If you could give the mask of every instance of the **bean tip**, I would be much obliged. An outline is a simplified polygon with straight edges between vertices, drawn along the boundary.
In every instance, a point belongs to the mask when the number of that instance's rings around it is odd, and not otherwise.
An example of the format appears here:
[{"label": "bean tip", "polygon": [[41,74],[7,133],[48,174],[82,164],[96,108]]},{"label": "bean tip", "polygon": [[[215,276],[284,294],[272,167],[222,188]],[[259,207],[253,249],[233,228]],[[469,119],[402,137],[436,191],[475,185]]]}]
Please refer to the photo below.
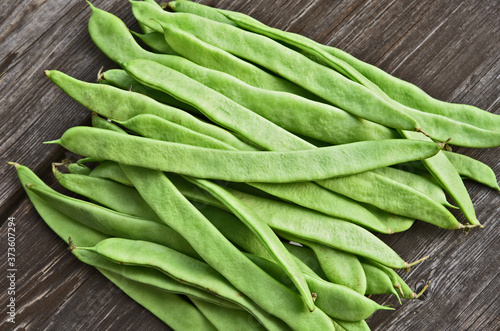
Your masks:
[{"label": "bean tip", "polygon": [[42,143],[44,144],[60,144],[60,139],[56,139],[58,140],[46,141]]},{"label": "bean tip", "polygon": [[92,10],[95,9],[95,8],[92,3],[88,0],[86,0],[87,4],[91,7]]},{"label": "bean tip", "polygon": [[8,163],[7,161],[7,164],[12,165],[17,169],[20,165],[21,164],[17,164],[19,163],[9,161]]}]

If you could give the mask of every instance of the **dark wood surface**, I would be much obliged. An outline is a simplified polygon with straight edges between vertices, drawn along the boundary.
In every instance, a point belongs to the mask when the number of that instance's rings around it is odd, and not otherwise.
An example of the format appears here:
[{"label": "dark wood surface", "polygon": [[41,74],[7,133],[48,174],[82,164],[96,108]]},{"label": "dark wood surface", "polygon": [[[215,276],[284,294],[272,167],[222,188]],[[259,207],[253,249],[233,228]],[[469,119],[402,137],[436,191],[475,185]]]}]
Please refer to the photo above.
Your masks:
[{"label": "dark wood surface", "polygon": [[[89,123],[90,113],[65,95],[45,77],[43,69],[58,69],[82,80],[95,81],[98,69],[117,67],[93,45],[86,31],[90,10],[85,1],[47,0],[16,1],[4,0],[0,2],[0,159],[0,210],[2,226],[0,234],[0,329],[31,330],[167,330],[160,321],[136,304],[96,271],[83,265],[68,252],[65,245],[42,221],[27,199],[11,166],[5,164],[12,160],[29,167],[50,184],[54,184],[49,168],[51,163],[72,156],[59,147],[41,143],[59,137],[68,127]],[[272,26],[305,35],[320,42],[338,47],[401,78],[418,85],[434,97],[448,101],[472,104],[491,112],[500,113],[500,2],[496,0],[421,0],[417,1],[305,0],[278,1],[248,0],[223,1],[205,0],[205,4],[246,13]],[[467,233],[442,230],[420,222],[403,234],[381,237],[406,260],[413,260],[428,254],[432,257],[403,276],[410,286],[419,289],[430,280],[431,284],[423,298],[400,305],[390,296],[373,297],[380,303],[393,304],[396,310],[376,312],[367,322],[375,330],[500,330],[499,229],[500,195],[478,184],[467,182],[479,219],[487,227]],[[7,286],[7,219],[15,217],[16,243],[16,325],[6,323]],[[95,0],[94,5],[118,15],[131,29],[138,30],[127,1]],[[500,171],[499,149],[478,150],[459,148],[458,151],[487,163],[498,175]],[[456,212],[460,222],[465,219]]]}]

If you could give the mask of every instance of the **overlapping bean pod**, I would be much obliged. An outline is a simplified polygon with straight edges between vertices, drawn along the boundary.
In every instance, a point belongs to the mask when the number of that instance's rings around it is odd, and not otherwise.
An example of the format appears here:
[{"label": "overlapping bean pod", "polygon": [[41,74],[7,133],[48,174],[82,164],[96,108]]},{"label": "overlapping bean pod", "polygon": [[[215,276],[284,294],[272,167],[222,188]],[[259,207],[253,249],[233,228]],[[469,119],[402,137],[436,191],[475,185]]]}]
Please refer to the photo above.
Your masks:
[{"label": "overlapping bean pod", "polygon": [[[46,71],[48,77],[75,100],[99,115],[93,115],[93,128],[71,128],[56,142],[86,158],[67,166],[71,174],[53,170],[61,185],[90,199],[94,204],[62,195],[45,185],[27,168],[17,165],[18,175],[36,209],[51,228],[69,244],[73,253],[83,262],[94,266],[126,293],[175,329],[226,330],[238,325],[246,329],[297,330],[315,329],[368,330],[365,319],[378,309],[387,309],[362,295],[391,293],[400,298],[413,299],[417,296],[393,269],[411,266],[385,244],[363,228],[384,233],[406,231],[417,218],[450,230],[479,226],[472,203],[460,177],[470,178],[500,191],[495,175],[488,166],[462,155],[443,151],[419,130],[442,142],[451,137],[454,144],[472,147],[500,146],[499,117],[470,106],[447,104],[433,99],[412,85],[399,80],[332,47],[320,45],[304,37],[273,29],[243,14],[219,10],[187,1],[175,1],[168,6],[178,13],[165,12],[154,0],[132,1],[132,10],[145,34],[131,33],[120,19],[93,6],[88,28],[92,39],[103,52],[125,69],[101,72],[98,85],[82,82],[56,71]],[[446,200],[443,189],[450,195],[472,225],[461,225],[445,207],[456,208]],[[155,51],[149,53],[135,42],[134,35]],[[418,169],[419,174],[391,168],[399,164],[399,169]]]}]

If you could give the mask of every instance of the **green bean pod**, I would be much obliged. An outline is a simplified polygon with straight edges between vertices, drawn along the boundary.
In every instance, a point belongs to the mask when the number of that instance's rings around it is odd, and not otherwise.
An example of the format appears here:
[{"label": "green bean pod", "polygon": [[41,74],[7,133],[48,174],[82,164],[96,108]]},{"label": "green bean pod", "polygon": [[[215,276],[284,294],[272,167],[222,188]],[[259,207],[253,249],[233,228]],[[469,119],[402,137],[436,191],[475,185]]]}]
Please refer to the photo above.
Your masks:
[{"label": "green bean pod", "polygon": [[[140,21],[159,32],[163,31],[163,25],[174,26],[192,34],[204,41],[235,55],[253,62],[278,74],[337,106],[355,115],[392,128],[413,130],[419,128],[415,120],[396,109],[373,93],[364,87],[325,67],[316,63],[308,58],[277,43],[266,37],[244,31],[232,26],[205,19],[192,14],[162,12],[147,4],[135,1],[131,1],[134,16]],[[259,47],[248,47],[244,45],[259,45]],[[371,109],[367,113],[365,109]]]},{"label": "green bean pod", "polygon": [[[433,157],[423,161],[425,166],[435,179],[452,198],[460,209],[468,221],[474,226],[481,226],[477,219],[472,201],[464,184],[457,171],[448,159],[444,153],[438,153]],[[430,141],[431,139],[423,135],[407,131],[401,131],[402,135],[411,140]]]},{"label": "green bean pod", "polygon": [[253,210],[249,208],[237,198],[225,189],[209,181],[193,178],[185,178],[197,186],[205,190],[211,194],[222,203],[234,214],[260,239],[276,262],[280,265],[294,283],[310,311],[313,311],[315,308],[311,293],[304,278],[299,268],[292,258],[288,251],[284,248],[279,239],[267,224]]},{"label": "green bean pod", "polygon": [[107,179],[89,176],[73,174],[64,174],[54,169],[54,174],[59,183],[62,186],[71,191],[88,198],[106,207],[122,213],[161,223],[161,221],[158,217],[142,198],[136,190],[132,187],[119,183]]},{"label": "green bean pod", "polygon": [[485,185],[495,190],[500,192],[500,188],[497,181],[496,176],[492,169],[487,165],[479,161],[465,155],[443,151],[443,152],[453,166],[462,177],[473,180],[477,182]]},{"label": "green bean pod", "polygon": [[[323,186],[333,191],[344,195],[356,200],[371,204],[381,209],[391,213],[407,217],[421,220],[445,229],[460,229],[464,228],[446,208],[426,195],[408,186],[396,182],[385,176],[381,176],[375,172],[365,172],[354,177],[350,176],[346,177],[337,178],[319,182]],[[389,185],[385,182],[391,182]]]},{"label": "green bean pod", "polygon": [[79,260],[100,270],[106,270],[114,273],[126,279],[136,282],[149,285],[168,292],[173,293],[187,295],[227,308],[234,309],[242,309],[240,304],[212,294],[206,291],[182,282],[177,281],[167,276],[158,270],[148,267],[127,265],[115,263],[98,254],[98,253],[76,247],[72,247],[71,251]]},{"label": "green bean pod", "polygon": [[[141,195],[163,221],[170,226],[185,238],[208,264],[221,273],[229,282],[246,295],[264,310],[281,319],[293,329],[316,328],[328,330],[333,328],[332,324],[327,315],[319,309],[310,312],[304,304],[300,296],[277,282],[250,261],[235,247],[201,214],[179,192],[162,172],[143,168],[122,165],[122,168],[127,176],[133,183]],[[177,218],[178,213],[184,215],[182,220]]]},{"label": "green bean pod", "polygon": [[245,296],[235,288],[222,276],[216,271],[204,262],[193,259],[188,256],[164,246],[145,241],[124,239],[120,238],[109,238],[98,243],[92,247],[81,247],[77,246],[74,250],[85,250],[96,253],[116,263],[120,263],[130,266],[139,266],[153,268],[158,270],[172,278],[182,283],[188,284],[206,291],[211,294],[231,301],[243,307],[251,313],[268,328],[276,330],[278,326],[283,327],[282,323],[275,319],[270,317]]},{"label": "green bean pod", "polygon": [[[239,182],[291,182],[316,180],[353,174],[402,162],[430,157],[438,152],[440,147],[435,144],[408,140],[380,140],[354,143],[308,150],[275,152],[229,151],[208,149],[160,141],[139,137],[126,135],[101,129],[86,127],[74,127],[67,130],[60,139],[50,142],[59,144],[76,154],[115,161],[120,163],[187,175],[198,178],[217,179]],[[368,155],[378,155],[370,163],[364,162]]]},{"label": "green bean pod", "polygon": [[[256,188],[285,200],[293,202],[304,207],[318,211],[334,217],[345,219],[371,230],[383,233],[391,233],[391,230],[385,226],[373,215],[357,203],[349,199],[309,182],[280,184],[270,184],[253,182],[248,184]],[[218,149],[231,150],[235,150],[235,148],[224,143],[161,119],[152,115],[138,115],[120,124],[146,137],[167,141]]]},{"label": "green bean pod", "polygon": [[133,117],[125,121],[116,121],[126,128],[144,137],[158,140],[184,144],[194,146],[214,149],[235,150],[234,147],[214,138],[186,128],[183,126],[166,120],[154,115],[146,114],[142,114]]},{"label": "green bean pod", "polygon": [[[182,110],[165,105],[151,99],[151,98],[135,92],[125,91],[115,87],[102,84],[87,83],[73,78],[59,71],[51,70],[53,71],[46,71],[46,75],[59,87],[72,98],[87,108],[95,112],[104,117],[114,120],[126,120],[136,115],[143,114],[153,114],[175,123],[180,124],[193,130],[210,136],[229,144],[239,149],[245,150],[249,150],[249,145],[242,142],[237,138],[225,130],[216,127],[198,119]],[[251,150],[256,150],[252,146]]]},{"label": "green bean pod", "polygon": [[155,287],[140,283],[127,279],[107,270],[100,270],[101,273],[135,301],[147,309],[165,323],[173,328],[177,330],[202,330],[213,331],[217,330],[203,314],[194,306],[185,300],[180,296],[176,294],[160,291]]},{"label": "green bean pod", "polygon": [[65,196],[49,188],[35,184],[28,184],[26,188],[63,213],[72,217],[79,222],[107,235],[140,240],[145,239],[181,251],[194,258],[200,258],[196,251],[189,245],[187,241],[176,232],[167,226],[147,220],[121,213],[81,200]]},{"label": "green bean pod", "polygon": [[[205,328],[211,330],[207,320],[202,317],[192,306],[186,305],[176,295],[160,292],[156,289],[144,284],[137,283],[126,279],[103,269],[98,269],[101,273],[116,285],[134,300],[140,304],[170,326],[177,328],[184,329],[182,328],[200,330]],[[26,188],[26,184],[32,183],[41,187],[50,188],[42,181],[28,168],[15,163],[16,168],[19,178],[30,200],[39,214],[48,226],[62,239],[69,245],[69,238],[83,245],[92,246],[107,238],[108,236],[82,224],[62,213],[48,204],[42,199]]]}]

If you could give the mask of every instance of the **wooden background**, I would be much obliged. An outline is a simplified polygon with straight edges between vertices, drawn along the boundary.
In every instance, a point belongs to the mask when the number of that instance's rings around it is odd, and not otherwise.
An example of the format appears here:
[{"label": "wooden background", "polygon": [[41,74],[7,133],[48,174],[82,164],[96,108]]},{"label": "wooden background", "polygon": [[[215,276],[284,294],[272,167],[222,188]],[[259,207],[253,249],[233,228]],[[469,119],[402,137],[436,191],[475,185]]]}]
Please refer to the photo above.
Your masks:
[{"label": "wooden background", "polygon": [[[6,161],[15,161],[29,167],[50,184],[54,183],[49,170],[50,164],[72,155],[55,145],[42,145],[43,141],[56,139],[69,127],[89,123],[90,113],[65,95],[45,77],[43,69],[58,69],[82,80],[95,81],[98,69],[116,67],[93,45],[86,31],[90,10],[85,1],[51,0],[1,0],[0,5],[0,156],[0,219],[2,223],[0,253],[0,329],[31,330],[167,330],[166,326],[131,300],[92,268],[84,266],[67,251],[65,245],[42,221],[31,206],[17,180],[13,167],[6,165]],[[433,96],[443,100],[470,104],[500,114],[500,2],[496,0],[370,0],[288,0],[243,0],[227,1],[205,0],[205,4],[246,13],[274,27],[299,33],[323,43],[338,47],[401,78],[416,84]],[[464,233],[441,230],[427,224],[418,224],[403,234],[381,237],[407,261],[429,254],[431,258],[404,276],[412,287],[419,289],[428,281],[432,283],[423,298],[399,305],[392,297],[380,296],[375,298],[379,303],[392,303],[397,310],[377,312],[367,322],[375,330],[500,330],[499,229],[500,195],[476,183],[467,182],[479,219],[487,228]],[[15,216],[16,230],[16,325],[6,325],[7,284],[7,220]],[[94,0],[94,5],[117,15],[132,29],[138,30],[127,1]],[[479,150],[460,148],[461,152],[485,162],[500,174],[499,149]]]}]

